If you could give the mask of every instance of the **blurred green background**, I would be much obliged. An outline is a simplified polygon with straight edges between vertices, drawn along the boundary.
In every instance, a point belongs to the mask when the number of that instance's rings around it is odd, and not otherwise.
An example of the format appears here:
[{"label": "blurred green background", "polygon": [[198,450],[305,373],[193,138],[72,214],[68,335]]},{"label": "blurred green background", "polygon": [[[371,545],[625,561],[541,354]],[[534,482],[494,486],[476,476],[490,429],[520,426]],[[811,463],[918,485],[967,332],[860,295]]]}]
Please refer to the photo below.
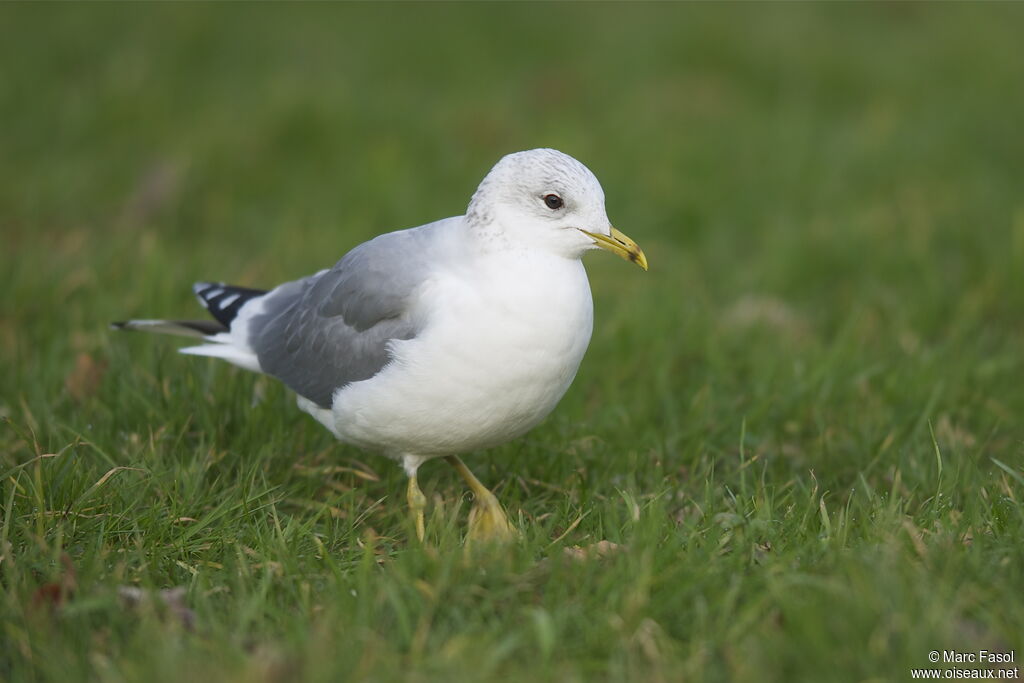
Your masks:
[{"label": "blurred green background", "polygon": [[[905,680],[931,649],[1021,648],[1024,472],[1024,134],[1024,7],[1016,4],[393,4],[4,4],[0,9],[0,415],[8,420],[0,435],[0,583],[6,627],[0,678],[46,680],[67,676],[120,680],[359,678],[395,679]],[[461,564],[456,523],[434,518],[437,553],[408,545],[398,468],[335,444],[277,385],[212,363],[177,357],[166,339],[110,335],[106,322],[127,317],[195,316],[190,283],[206,278],[261,288],[314,272],[372,235],[461,213],[480,178],[505,153],[542,146],[555,147],[585,162],[602,181],[612,222],[643,245],[652,267],[646,275],[612,258],[587,258],[597,308],[594,340],[574,387],[549,421],[526,438],[470,463],[530,529],[510,567],[474,568]],[[158,615],[123,614],[108,593],[120,584],[187,587],[202,635],[181,634]],[[567,547],[603,540],[629,547],[622,556],[536,578]],[[78,599],[47,618],[31,607],[40,585],[66,577],[62,552],[77,566]],[[461,488],[438,466],[428,494],[455,519]],[[380,482],[328,469],[369,464]]]}]

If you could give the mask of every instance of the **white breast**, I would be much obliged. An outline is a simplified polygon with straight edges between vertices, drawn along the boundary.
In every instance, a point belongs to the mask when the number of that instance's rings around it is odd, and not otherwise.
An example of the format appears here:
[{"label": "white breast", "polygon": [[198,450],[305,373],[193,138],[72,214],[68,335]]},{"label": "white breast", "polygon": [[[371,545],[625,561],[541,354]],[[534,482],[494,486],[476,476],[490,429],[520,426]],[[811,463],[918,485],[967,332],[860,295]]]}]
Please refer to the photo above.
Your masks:
[{"label": "white breast", "polygon": [[391,454],[447,455],[493,446],[525,433],[550,413],[572,382],[591,336],[593,315],[589,284],[581,261],[551,255],[499,254],[473,261],[472,270],[445,268],[423,289],[416,309],[429,323],[414,340],[393,342],[394,360],[373,378],[349,385],[337,393],[332,408],[332,430],[342,440]]}]

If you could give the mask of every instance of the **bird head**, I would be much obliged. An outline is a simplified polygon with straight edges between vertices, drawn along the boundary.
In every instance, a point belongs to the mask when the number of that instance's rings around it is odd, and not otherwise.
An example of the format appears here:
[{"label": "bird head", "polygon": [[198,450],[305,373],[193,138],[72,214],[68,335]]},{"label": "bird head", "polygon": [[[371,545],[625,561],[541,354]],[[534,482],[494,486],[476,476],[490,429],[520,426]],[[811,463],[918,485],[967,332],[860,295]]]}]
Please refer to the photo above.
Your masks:
[{"label": "bird head", "polygon": [[647,270],[647,260],[642,250],[634,241],[613,227],[606,214],[604,192],[595,175],[584,165],[572,157],[553,149],[535,149],[506,155],[494,166],[481,183],[471,200],[467,212],[468,220],[485,235],[530,248],[545,250],[570,258],[579,258],[588,250],[600,248],[616,254]]}]

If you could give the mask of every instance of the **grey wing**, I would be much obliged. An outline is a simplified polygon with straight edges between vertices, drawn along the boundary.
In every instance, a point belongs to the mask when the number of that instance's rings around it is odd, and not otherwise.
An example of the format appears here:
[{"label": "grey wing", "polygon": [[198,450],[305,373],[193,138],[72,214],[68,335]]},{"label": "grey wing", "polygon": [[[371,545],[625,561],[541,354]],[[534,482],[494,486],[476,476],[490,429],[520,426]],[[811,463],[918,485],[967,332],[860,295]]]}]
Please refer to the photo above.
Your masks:
[{"label": "grey wing", "polygon": [[390,360],[389,341],[413,339],[419,330],[409,314],[410,301],[429,273],[431,254],[437,247],[431,225],[382,235],[353,249],[332,268],[307,278],[282,285],[266,295],[260,312],[248,322],[248,342],[258,358],[261,370],[280,379],[295,392],[323,407],[330,408],[334,391],[350,383],[367,379],[378,373]]}]

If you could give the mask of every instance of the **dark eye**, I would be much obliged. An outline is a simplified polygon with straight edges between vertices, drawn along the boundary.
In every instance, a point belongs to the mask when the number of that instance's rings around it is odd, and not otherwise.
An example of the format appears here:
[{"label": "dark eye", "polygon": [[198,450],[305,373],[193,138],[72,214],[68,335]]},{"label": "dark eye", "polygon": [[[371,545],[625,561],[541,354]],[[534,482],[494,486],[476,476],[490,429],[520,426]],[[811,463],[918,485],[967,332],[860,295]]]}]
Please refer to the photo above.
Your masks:
[{"label": "dark eye", "polygon": [[564,205],[563,201],[558,195],[554,194],[548,194],[543,198],[547,207],[552,210],[556,210],[562,208]]}]

